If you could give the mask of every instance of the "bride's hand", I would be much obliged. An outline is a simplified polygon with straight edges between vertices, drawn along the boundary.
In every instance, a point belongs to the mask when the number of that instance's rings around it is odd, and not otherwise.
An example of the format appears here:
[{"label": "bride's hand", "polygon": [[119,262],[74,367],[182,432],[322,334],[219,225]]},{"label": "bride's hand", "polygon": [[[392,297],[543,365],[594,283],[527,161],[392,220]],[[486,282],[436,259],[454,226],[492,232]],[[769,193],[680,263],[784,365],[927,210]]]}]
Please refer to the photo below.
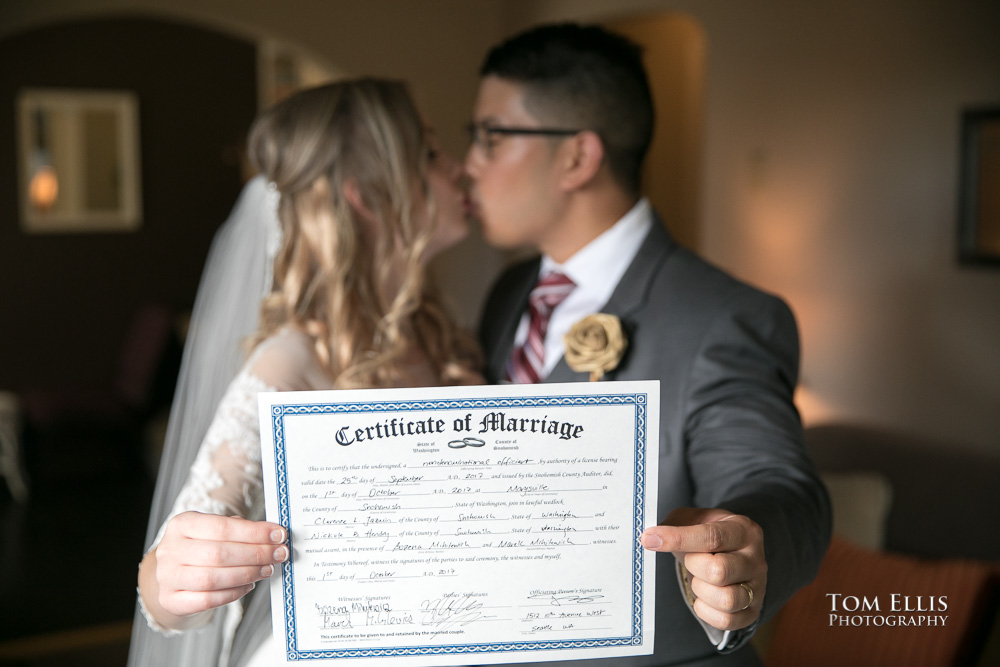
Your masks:
[{"label": "bride's hand", "polygon": [[[256,582],[270,576],[277,565],[288,559],[285,530],[277,524],[195,512],[185,512],[170,519],[158,547],[150,554],[155,558],[156,605],[173,617],[185,617],[222,606],[238,599],[252,590]],[[161,622],[168,627],[179,627],[185,624],[164,617]],[[154,596],[146,595],[147,602]],[[152,609],[154,617],[160,616]]]}]

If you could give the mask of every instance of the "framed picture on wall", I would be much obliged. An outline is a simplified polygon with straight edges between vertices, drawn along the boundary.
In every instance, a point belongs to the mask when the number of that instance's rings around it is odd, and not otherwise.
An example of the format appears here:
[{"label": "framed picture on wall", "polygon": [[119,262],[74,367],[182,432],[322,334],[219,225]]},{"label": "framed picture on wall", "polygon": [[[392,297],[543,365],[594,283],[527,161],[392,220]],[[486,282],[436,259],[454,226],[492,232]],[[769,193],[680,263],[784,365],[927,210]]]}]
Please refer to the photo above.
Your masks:
[{"label": "framed picture on wall", "polygon": [[959,234],[959,260],[963,263],[1000,265],[1000,107],[965,110],[962,114],[961,125],[961,142]]},{"label": "framed picture on wall", "polygon": [[17,99],[17,112],[19,147],[18,173],[19,177],[18,194],[22,230],[31,233],[115,232],[137,230],[142,222],[137,96],[132,92],[37,88],[22,90]]}]

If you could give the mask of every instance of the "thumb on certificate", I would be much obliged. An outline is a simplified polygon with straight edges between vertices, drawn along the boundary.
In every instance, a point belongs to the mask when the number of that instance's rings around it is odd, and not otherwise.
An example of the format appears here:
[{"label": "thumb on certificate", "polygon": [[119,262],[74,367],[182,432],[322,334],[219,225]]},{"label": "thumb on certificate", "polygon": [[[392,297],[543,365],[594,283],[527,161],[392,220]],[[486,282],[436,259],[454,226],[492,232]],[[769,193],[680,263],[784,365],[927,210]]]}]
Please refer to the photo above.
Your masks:
[{"label": "thumb on certificate", "polygon": [[674,510],[657,526],[648,528],[643,532],[640,539],[644,548],[655,551],[666,552],[710,552],[723,551],[726,540],[724,533],[716,523],[734,515],[727,510],[716,508],[698,508],[682,507]]}]

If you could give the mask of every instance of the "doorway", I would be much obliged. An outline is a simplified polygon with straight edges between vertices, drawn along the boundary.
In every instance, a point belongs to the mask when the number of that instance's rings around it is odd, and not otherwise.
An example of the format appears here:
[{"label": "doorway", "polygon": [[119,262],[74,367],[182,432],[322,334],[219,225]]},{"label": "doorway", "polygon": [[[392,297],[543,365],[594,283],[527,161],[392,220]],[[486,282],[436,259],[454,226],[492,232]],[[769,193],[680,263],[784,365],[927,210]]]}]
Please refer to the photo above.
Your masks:
[{"label": "doorway", "polygon": [[699,210],[701,149],[703,118],[703,90],[705,74],[706,40],[704,31],[694,18],[679,13],[662,13],[632,17],[605,22],[606,27],[642,45],[656,111],[654,136],[643,172],[644,192],[676,240],[687,247],[697,250],[699,243]]}]

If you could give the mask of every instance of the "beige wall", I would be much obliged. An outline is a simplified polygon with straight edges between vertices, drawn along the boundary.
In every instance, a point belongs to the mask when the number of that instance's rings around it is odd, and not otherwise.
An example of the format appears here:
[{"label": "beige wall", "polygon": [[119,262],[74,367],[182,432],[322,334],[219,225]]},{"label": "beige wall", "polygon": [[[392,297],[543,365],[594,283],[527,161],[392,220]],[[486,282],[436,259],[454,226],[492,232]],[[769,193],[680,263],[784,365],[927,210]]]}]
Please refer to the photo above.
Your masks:
[{"label": "beige wall", "polygon": [[[802,410],[808,424],[836,418],[863,421],[945,439],[957,445],[1000,451],[1000,271],[959,267],[955,260],[959,112],[965,105],[1000,104],[1000,5],[993,0],[877,0],[802,3],[796,0],[475,0],[381,0],[362,2],[206,2],[202,0],[62,1],[8,0],[0,5],[0,33],[86,9],[143,7],[170,16],[184,16],[298,43],[346,71],[396,75],[413,81],[429,117],[439,126],[446,144],[458,151],[464,144],[459,132],[474,94],[476,65],[488,45],[507,32],[539,20],[570,18],[612,20],[643,12],[684,11],[703,27],[707,48],[700,196],[700,247],[710,260],[788,299],[800,319],[804,350]],[[446,283],[471,318],[486,280],[499,268],[499,256],[475,240],[448,257]]]}]

